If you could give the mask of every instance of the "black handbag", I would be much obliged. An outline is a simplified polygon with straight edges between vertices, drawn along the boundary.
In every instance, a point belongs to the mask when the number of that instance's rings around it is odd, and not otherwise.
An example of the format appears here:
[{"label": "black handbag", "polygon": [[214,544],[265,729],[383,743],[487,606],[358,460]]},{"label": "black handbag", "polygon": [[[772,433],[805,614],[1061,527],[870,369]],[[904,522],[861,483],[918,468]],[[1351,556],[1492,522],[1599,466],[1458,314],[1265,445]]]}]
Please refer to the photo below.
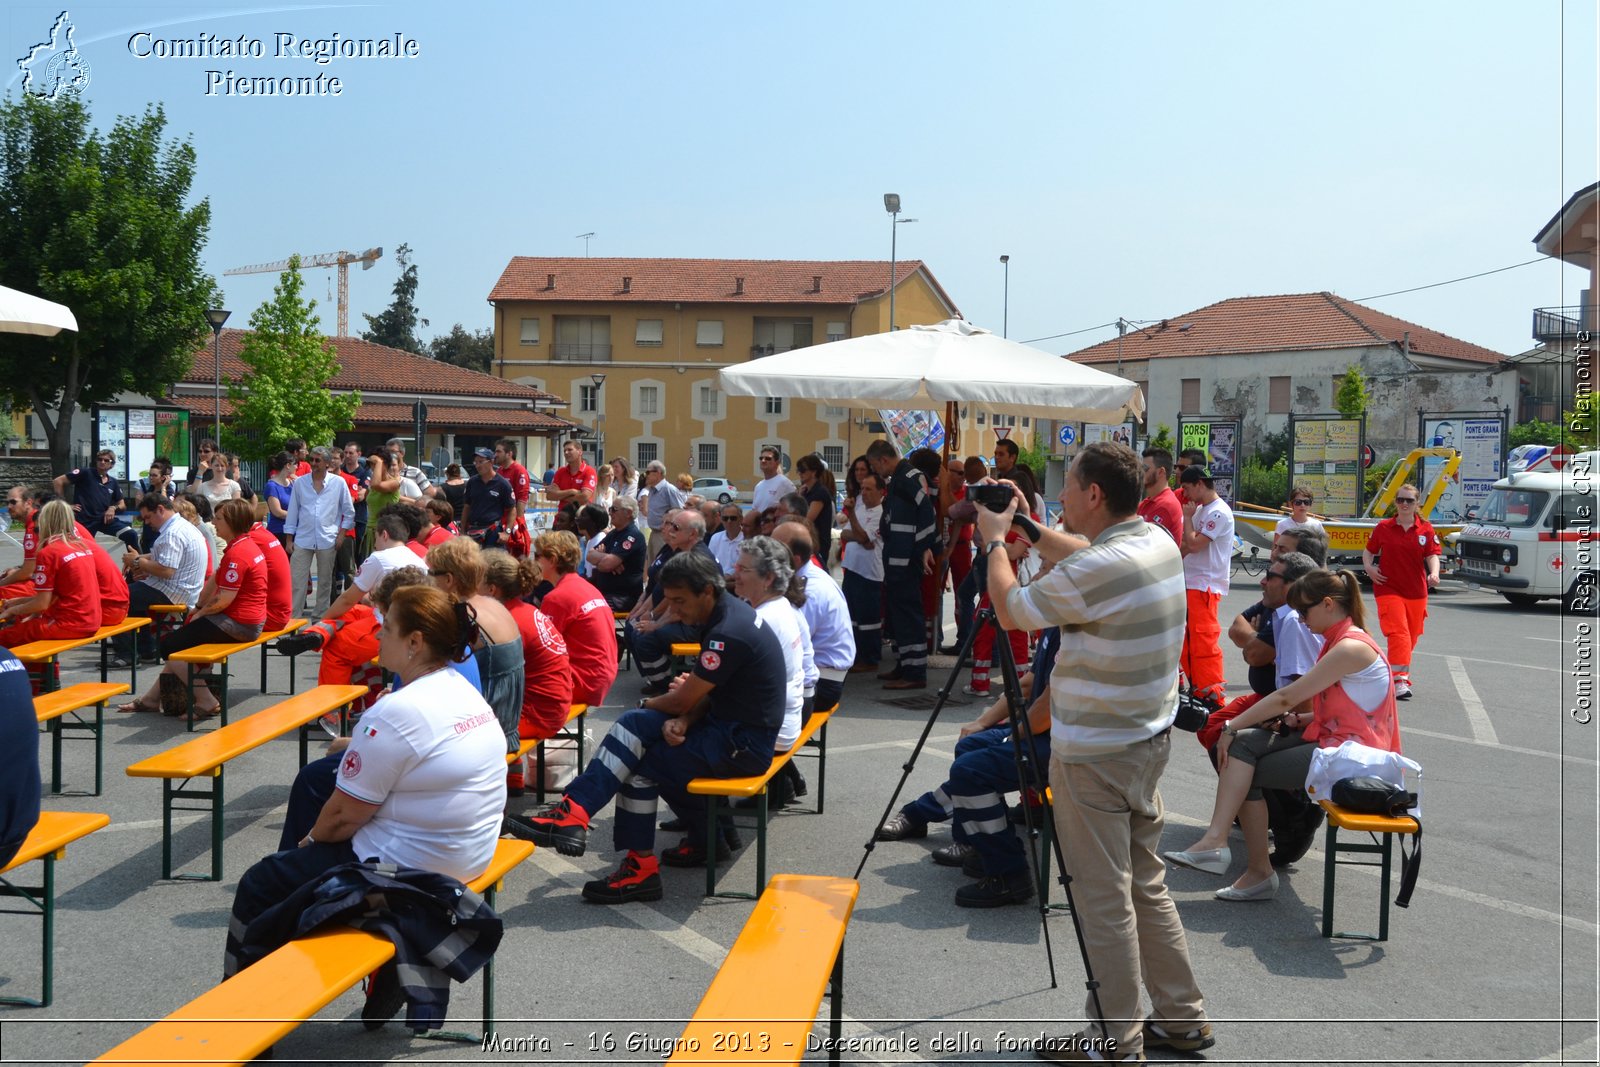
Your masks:
[{"label": "black handbag", "polygon": [[[1334,783],[1331,793],[1332,803],[1349,811],[1395,817],[1407,815],[1409,809],[1417,803],[1416,795],[1373,775],[1341,779]],[[1394,903],[1399,907],[1408,907],[1420,873],[1422,828],[1420,819],[1416,819],[1417,829],[1412,838],[1412,850],[1408,856],[1402,836],[1400,887]]]}]

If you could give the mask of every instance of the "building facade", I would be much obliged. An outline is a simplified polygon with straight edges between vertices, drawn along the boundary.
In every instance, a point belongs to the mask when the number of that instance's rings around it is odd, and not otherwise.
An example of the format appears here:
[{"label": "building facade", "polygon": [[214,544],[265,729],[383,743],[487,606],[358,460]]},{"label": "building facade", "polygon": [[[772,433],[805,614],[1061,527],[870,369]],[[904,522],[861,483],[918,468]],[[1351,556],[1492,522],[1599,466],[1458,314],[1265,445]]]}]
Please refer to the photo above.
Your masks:
[{"label": "building facade", "polygon": [[[719,389],[719,369],[776,353],[886,330],[890,327],[889,261],[789,261],[515,257],[488,296],[494,308],[495,375],[571,400],[565,416],[585,426],[580,438],[591,458],[624,456],[637,467],[658,458],[672,474],[727,478],[747,493],[756,480],[760,447],[773,443],[792,458],[817,450],[837,472],[874,437],[861,413],[815,401],[727,396]],[[960,314],[923,262],[911,260],[894,264],[894,317],[897,327],[940,321]]]}]

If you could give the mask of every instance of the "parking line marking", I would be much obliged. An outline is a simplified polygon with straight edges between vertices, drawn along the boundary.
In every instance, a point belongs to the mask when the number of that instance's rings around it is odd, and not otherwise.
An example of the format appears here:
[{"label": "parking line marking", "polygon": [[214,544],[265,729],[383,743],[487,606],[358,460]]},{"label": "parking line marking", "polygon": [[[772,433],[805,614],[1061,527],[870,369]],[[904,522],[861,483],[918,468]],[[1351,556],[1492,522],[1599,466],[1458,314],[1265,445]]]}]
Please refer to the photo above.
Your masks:
[{"label": "parking line marking", "polygon": [[1471,683],[1461,658],[1454,656],[1445,656],[1446,662],[1468,718],[1475,740],[1485,744],[1498,745],[1498,737],[1484,706]]},{"label": "parking line marking", "polygon": [[[1591,767],[1600,766],[1600,761],[1581,756],[1496,743],[1492,745],[1498,751],[1562,760]],[[1467,737],[1405,725],[1401,727],[1402,735],[1409,736],[1413,735],[1487,747],[1491,747],[1490,743]]]},{"label": "parking line marking", "polygon": [[[1474,663],[1512,667],[1529,670],[1549,671],[1555,673],[1566,673],[1566,669],[1561,667],[1551,667],[1517,662],[1493,660],[1474,657]],[[1430,657],[1448,659],[1455,658],[1446,654],[1426,652],[1414,649],[1413,655],[1430,656]]]}]

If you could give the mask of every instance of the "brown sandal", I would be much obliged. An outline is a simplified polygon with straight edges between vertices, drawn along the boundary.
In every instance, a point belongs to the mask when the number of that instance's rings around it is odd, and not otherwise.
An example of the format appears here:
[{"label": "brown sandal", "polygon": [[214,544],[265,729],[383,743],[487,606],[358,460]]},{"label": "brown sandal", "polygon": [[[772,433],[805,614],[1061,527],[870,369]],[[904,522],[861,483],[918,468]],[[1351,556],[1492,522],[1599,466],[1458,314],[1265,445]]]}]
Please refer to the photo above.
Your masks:
[{"label": "brown sandal", "polygon": [[120,713],[157,713],[162,711],[161,705],[152,706],[144,704],[141,700],[136,700],[117,705],[116,710]]}]

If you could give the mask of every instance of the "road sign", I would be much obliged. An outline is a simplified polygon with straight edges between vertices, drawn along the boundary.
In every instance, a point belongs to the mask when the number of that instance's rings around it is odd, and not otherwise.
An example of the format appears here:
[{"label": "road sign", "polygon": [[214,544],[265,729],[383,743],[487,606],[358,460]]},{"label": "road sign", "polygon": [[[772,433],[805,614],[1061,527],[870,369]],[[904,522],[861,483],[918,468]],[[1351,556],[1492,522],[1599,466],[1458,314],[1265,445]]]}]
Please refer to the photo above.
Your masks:
[{"label": "road sign", "polygon": [[1375,460],[1375,450],[1369,445],[1363,445],[1362,454],[1362,463],[1363,469],[1370,468]]},{"label": "road sign", "polygon": [[1060,442],[1065,446],[1071,446],[1075,442],[1077,434],[1074,425],[1070,424],[1063,424],[1058,434]]},{"label": "road sign", "polygon": [[998,426],[993,428],[998,440],[1008,440],[1011,431],[1011,427],[1007,426]]}]

